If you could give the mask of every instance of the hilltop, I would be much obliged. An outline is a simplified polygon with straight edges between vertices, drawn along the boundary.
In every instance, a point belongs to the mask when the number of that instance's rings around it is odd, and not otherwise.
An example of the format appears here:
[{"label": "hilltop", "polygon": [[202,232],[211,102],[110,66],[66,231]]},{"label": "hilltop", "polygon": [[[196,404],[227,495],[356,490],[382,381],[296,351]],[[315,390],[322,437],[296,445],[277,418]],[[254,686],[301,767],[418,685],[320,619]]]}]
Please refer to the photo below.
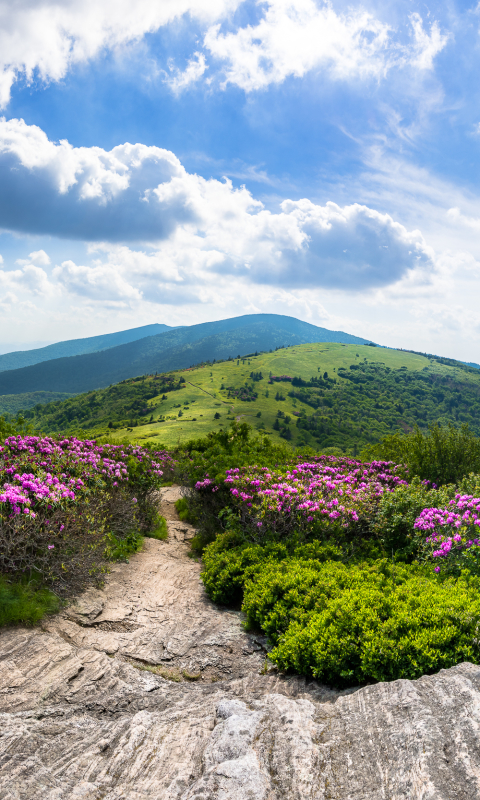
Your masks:
[{"label": "hilltop", "polygon": [[443,365],[442,360],[417,354],[362,345],[312,343],[284,348],[275,351],[164,374],[151,374],[66,400],[37,406],[26,414],[34,425],[46,432],[73,432],[82,429],[96,436],[109,433],[132,439],[152,439],[169,446],[229,425],[232,420],[244,420],[278,440],[282,437],[296,446],[308,445],[318,450],[337,448],[356,454],[363,447],[396,430],[410,431],[417,423],[421,428],[432,422],[468,422],[475,434],[480,435],[480,372],[459,363]]},{"label": "hilltop", "polygon": [[369,341],[340,331],[331,331],[290,317],[271,314],[257,314],[172,329],[152,336],[148,336],[100,351],[49,360],[19,369],[0,372],[0,395],[22,394],[40,391],[59,392],[74,394],[104,387],[138,375],[186,368],[198,363],[229,358],[255,351],[268,350],[281,346],[320,342],[365,343]]}]

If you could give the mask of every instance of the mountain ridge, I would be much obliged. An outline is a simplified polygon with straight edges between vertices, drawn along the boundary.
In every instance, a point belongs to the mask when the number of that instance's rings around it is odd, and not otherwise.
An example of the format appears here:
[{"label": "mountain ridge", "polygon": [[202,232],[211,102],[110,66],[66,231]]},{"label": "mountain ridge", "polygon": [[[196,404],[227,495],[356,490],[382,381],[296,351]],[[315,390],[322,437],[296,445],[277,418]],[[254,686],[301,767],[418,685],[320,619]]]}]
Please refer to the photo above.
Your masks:
[{"label": "mountain ridge", "polygon": [[17,369],[0,372],[0,395],[18,394],[39,391],[78,393],[104,387],[137,375],[187,368],[197,363],[234,357],[258,350],[267,350],[282,346],[318,342],[332,342],[348,344],[368,344],[369,340],[339,331],[331,331],[287,316],[270,314],[249,315],[177,328],[100,351],[54,359]]},{"label": "mountain ridge", "polygon": [[61,341],[44,346],[44,347],[13,351],[0,355],[0,372],[15,370],[63,357],[67,357],[101,351],[173,329],[171,326],[157,323],[117,332],[95,336]]}]

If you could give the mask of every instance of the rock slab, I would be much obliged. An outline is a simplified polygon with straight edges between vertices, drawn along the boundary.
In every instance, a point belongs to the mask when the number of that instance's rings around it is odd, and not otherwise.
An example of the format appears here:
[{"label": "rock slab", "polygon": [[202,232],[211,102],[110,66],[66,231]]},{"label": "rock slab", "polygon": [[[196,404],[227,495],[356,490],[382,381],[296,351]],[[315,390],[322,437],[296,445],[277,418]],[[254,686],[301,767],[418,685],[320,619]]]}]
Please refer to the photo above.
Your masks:
[{"label": "rock slab", "polygon": [[188,556],[188,541],[195,531],[177,519],[173,504],[180,492],[174,487],[163,490],[162,511],[168,519],[169,541],[147,540],[144,551],[125,564],[116,566],[102,591],[91,590],[41,629],[9,629],[0,633],[0,800],[252,800],[471,800],[480,798],[480,667],[467,663],[416,681],[396,681],[339,694],[310,680],[265,673],[265,641],[242,630],[241,615],[212,605],[202,590],[198,564]]}]

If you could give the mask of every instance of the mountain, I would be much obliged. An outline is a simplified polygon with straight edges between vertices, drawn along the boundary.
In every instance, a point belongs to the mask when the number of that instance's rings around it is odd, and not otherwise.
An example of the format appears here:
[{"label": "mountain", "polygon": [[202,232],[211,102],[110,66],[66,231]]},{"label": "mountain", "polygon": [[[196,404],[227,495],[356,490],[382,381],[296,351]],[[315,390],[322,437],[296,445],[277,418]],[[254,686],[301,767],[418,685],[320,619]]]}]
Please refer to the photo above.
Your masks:
[{"label": "mountain", "polygon": [[318,342],[331,342],[357,344],[369,344],[368,340],[338,331],[331,331],[290,317],[271,314],[257,314],[172,329],[158,334],[100,351],[50,360],[30,366],[0,373],[0,395],[27,393],[39,391],[78,393],[107,386],[138,375],[181,369],[203,362],[224,359],[257,351],[268,351],[279,347]]},{"label": "mountain", "polygon": [[169,326],[162,324],[151,324],[136,328],[104,335],[79,339],[69,340],[52,344],[47,346],[31,350],[21,350],[0,355],[0,372],[17,369],[56,359],[100,351],[174,329]]}]

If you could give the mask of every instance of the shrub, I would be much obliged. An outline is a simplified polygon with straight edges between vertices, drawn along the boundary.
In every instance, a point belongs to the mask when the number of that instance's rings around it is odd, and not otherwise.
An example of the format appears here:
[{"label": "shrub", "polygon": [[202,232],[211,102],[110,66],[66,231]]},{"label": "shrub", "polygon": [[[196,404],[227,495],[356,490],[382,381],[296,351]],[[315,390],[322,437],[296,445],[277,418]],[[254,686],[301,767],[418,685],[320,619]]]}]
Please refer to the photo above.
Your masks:
[{"label": "shrub", "polygon": [[348,567],[340,563],[294,560],[266,563],[253,580],[246,580],[243,608],[250,619],[264,630],[274,645],[269,657],[282,669],[291,669],[337,686],[347,686],[373,680],[382,681],[402,678],[415,679],[466,660],[477,663],[479,658],[477,640],[480,621],[479,581],[471,576],[442,582],[417,565],[393,566],[384,560],[371,565],[355,565]]},{"label": "shrub", "polygon": [[158,540],[168,540],[168,530],[167,523],[164,517],[157,514],[157,523],[152,529],[148,531],[145,535],[150,538],[154,538]]},{"label": "shrub", "polygon": [[322,562],[328,560],[341,560],[342,552],[334,545],[315,542],[299,545],[294,539],[288,543],[271,542],[263,545],[245,543],[238,533],[231,532],[220,535],[204,550],[203,559],[204,569],[201,576],[207,592],[213,601],[226,605],[236,604],[242,599],[245,582],[262,570],[266,562],[279,562],[289,557],[305,559],[315,559]]},{"label": "shrub", "polygon": [[192,525],[196,525],[197,518],[193,509],[192,509],[187,497],[182,497],[177,500],[174,504],[180,520],[188,523]]},{"label": "shrub", "polygon": [[93,441],[70,438],[56,440],[32,436],[10,436],[0,450],[0,571],[10,576],[22,575],[35,576],[36,581],[53,584],[57,593],[66,594],[79,590],[106,570],[105,559],[123,557],[141,546],[141,533],[153,528],[158,516],[153,500],[162,478],[162,464],[172,461],[168,454],[135,446],[101,445]]},{"label": "shrub", "polygon": [[423,509],[432,506],[445,505],[455,494],[455,486],[446,486],[439,489],[434,489],[425,482],[421,482],[419,478],[414,478],[409,485],[401,485],[393,492],[385,493],[380,500],[374,524],[374,529],[385,555],[390,557],[394,551],[395,560],[410,561],[418,555],[423,549],[425,536],[420,536],[415,527],[415,522]]},{"label": "shrub", "polygon": [[451,424],[445,426],[430,424],[426,433],[417,428],[414,432],[406,435],[398,433],[383,438],[380,443],[367,448],[362,455],[367,459],[380,458],[404,464],[408,467],[409,475],[427,479],[439,485],[456,483],[472,472],[480,472],[480,441],[465,423],[458,429]]}]

